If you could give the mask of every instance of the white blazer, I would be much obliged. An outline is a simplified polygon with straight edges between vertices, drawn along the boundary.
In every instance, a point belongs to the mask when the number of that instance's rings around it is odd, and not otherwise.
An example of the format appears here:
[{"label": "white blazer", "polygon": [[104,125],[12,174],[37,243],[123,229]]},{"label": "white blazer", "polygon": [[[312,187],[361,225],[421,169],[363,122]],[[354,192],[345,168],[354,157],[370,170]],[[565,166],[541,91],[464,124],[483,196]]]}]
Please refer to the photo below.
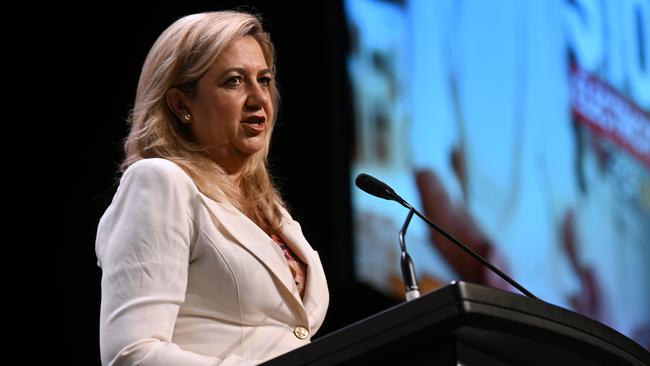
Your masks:
[{"label": "white blazer", "polygon": [[190,178],[179,166],[165,159],[144,159],[130,166],[123,176],[116,194],[99,223],[96,241],[96,252],[102,272],[102,292],[100,322],[100,345],[102,364],[107,365],[241,365],[256,364],[306,344],[323,323],[330,296],[319,256],[304,238],[300,227],[285,210],[280,237],[307,266],[305,293],[301,299],[282,252],[269,236],[231,204],[217,202],[200,193]]}]

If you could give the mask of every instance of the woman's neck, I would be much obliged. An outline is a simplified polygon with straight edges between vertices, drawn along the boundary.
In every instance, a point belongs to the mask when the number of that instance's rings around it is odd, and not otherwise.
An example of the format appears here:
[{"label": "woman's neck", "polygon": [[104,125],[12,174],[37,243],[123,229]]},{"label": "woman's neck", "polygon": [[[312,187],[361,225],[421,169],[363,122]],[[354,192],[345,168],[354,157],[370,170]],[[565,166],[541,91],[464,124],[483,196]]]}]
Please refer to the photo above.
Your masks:
[{"label": "woman's neck", "polygon": [[239,190],[241,180],[242,172],[240,169],[239,171],[233,172],[226,172],[229,180],[230,180],[233,185],[233,187],[235,187]]}]

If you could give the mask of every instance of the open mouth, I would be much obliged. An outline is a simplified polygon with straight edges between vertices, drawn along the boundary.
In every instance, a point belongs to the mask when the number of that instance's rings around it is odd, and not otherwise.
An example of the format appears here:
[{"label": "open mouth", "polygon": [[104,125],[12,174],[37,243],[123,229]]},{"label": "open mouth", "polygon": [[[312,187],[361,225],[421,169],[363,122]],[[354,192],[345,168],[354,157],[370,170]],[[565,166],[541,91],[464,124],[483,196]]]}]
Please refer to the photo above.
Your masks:
[{"label": "open mouth", "polygon": [[252,117],[248,117],[242,120],[242,123],[249,124],[259,125],[264,123],[265,121],[265,117],[263,116],[250,116]]},{"label": "open mouth", "polygon": [[265,128],[265,122],[266,118],[263,116],[251,116],[243,119],[241,123],[248,129],[255,132],[260,132],[264,130]]}]

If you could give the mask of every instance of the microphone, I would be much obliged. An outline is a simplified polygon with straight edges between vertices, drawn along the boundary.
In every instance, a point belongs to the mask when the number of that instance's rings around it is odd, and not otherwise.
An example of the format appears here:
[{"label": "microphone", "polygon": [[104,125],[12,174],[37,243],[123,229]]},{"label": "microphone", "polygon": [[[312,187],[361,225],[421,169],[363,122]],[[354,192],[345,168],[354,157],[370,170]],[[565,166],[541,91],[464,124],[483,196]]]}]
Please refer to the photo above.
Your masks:
[{"label": "microphone", "polygon": [[404,237],[407,228],[413,214],[415,214],[427,223],[431,227],[494,273],[528,297],[539,300],[536,296],[471,249],[431,221],[398,195],[393,189],[383,182],[367,174],[362,173],[358,175],[355,181],[356,186],[366,192],[374,196],[388,200],[394,201],[409,209],[409,213],[400,232],[400,244],[402,248],[402,270],[407,291],[412,290],[414,285],[417,291],[415,276],[413,266],[410,258],[406,252]]},{"label": "microphone", "polygon": [[399,240],[401,251],[401,266],[402,274],[405,285],[405,296],[407,301],[420,297],[419,289],[412,260],[406,249],[405,236],[412,217],[415,211],[407,202],[394,192],[394,190],[381,181],[369,175],[361,173],[357,177],[354,182],[359,188],[370,194],[384,199],[396,201],[410,210],[402,227],[399,232]]},{"label": "microphone", "polygon": [[383,182],[367,174],[362,173],[357,176],[355,183],[357,187],[370,194],[383,199],[396,201],[405,207],[410,209],[411,207],[405,200],[395,193],[393,189]]}]

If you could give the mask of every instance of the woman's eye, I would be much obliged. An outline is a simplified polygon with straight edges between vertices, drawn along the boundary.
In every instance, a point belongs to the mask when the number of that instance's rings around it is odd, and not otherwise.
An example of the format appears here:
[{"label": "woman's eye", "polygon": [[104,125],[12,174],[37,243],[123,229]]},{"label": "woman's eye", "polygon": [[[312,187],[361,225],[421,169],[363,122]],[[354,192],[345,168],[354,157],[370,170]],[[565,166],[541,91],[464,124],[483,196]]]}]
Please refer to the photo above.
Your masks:
[{"label": "woman's eye", "polygon": [[271,84],[272,78],[270,77],[262,77],[258,79],[259,84],[263,86],[269,86]]},{"label": "woman's eye", "polygon": [[229,78],[226,82],[227,85],[232,86],[236,86],[242,83],[243,82],[243,78],[240,76],[236,76]]}]

